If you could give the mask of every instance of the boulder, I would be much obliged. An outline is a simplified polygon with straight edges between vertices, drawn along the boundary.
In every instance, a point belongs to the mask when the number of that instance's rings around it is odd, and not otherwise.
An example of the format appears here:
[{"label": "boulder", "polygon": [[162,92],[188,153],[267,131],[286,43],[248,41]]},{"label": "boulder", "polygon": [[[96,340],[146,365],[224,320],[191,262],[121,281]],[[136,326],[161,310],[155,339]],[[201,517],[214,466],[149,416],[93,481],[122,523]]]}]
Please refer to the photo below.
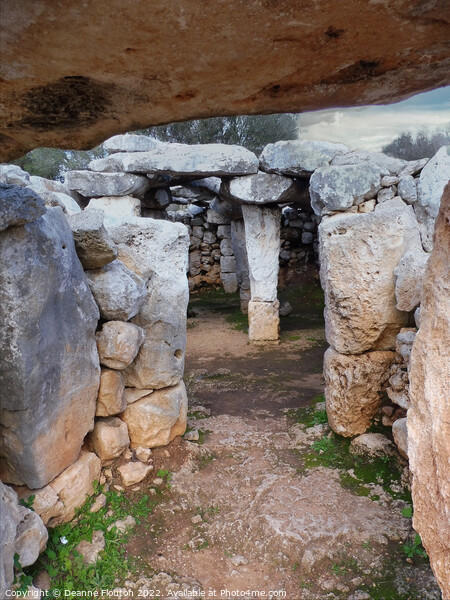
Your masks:
[{"label": "boulder", "polygon": [[337,351],[346,354],[358,354],[371,349],[384,350],[394,349],[398,330],[408,322],[408,314],[397,310],[396,303],[394,277],[394,269],[404,254],[420,247],[419,231],[413,208],[393,199],[377,206],[373,213],[337,215],[322,220],[319,229],[321,268],[321,281],[325,294],[325,319],[327,340]]},{"label": "boulder", "polygon": [[424,281],[421,307],[420,328],[415,338],[410,361],[410,393],[411,407],[408,412],[407,424],[408,436],[408,453],[413,479],[412,493],[414,508],[413,526],[421,536],[433,569],[442,591],[443,598],[450,597],[450,581],[448,577],[450,570],[450,521],[449,517],[450,495],[450,481],[448,475],[448,467],[450,460],[450,283],[449,275],[450,222],[450,184],[446,185],[442,200],[440,212],[436,223],[433,252],[428,263]]},{"label": "boulder", "polygon": [[100,385],[96,409],[96,416],[100,416],[104,417],[118,414],[123,411],[126,406],[126,401],[124,397],[124,386],[121,373],[115,370],[102,368],[101,372]]},{"label": "boulder", "polygon": [[132,134],[116,135],[108,139],[103,142],[103,147],[108,153],[127,152],[143,152],[152,150],[158,147],[160,143],[157,139],[149,136]]},{"label": "boulder", "polygon": [[65,184],[60,181],[47,179],[43,177],[32,175],[34,176],[30,176],[29,184],[27,184],[39,194],[39,191],[43,190],[48,191],[69,195],[76,201],[79,199],[79,195],[75,192],[71,192]]},{"label": "boulder", "polygon": [[417,201],[417,181],[410,175],[406,175],[401,177],[398,184],[397,189],[398,194],[406,203],[414,205]]},{"label": "boulder", "polygon": [[330,164],[339,166],[346,165],[367,164],[367,163],[378,166],[385,174],[398,175],[403,171],[408,164],[406,160],[392,157],[380,152],[372,152],[361,150],[356,150],[350,152],[336,155]]},{"label": "boulder", "polygon": [[254,301],[252,298],[248,303],[249,340],[254,341],[264,341],[277,340],[279,337],[279,304],[278,300],[271,302]]},{"label": "boulder", "polygon": [[281,210],[277,208],[262,207],[249,205],[242,205],[244,219],[246,248],[248,261],[251,292],[252,301],[269,302],[274,302],[277,297],[280,243],[280,230]]},{"label": "boulder", "polygon": [[433,235],[435,223],[439,210],[440,203],[444,188],[450,179],[450,145],[441,148],[435,155],[425,166],[421,172],[417,188],[417,201],[415,205],[415,210],[421,233],[423,247],[427,252],[431,252],[433,245]]},{"label": "boulder", "polygon": [[228,178],[223,180],[220,192],[221,197],[240,203],[260,205],[286,203],[293,202],[297,195],[297,187],[296,183],[293,179],[281,175],[264,173],[262,170],[256,174],[234,178]]},{"label": "boulder", "polygon": [[103,224],[104,218],[104,211],[91,209],[83,211],[68,218],[68,221],[73,233],[77,253],[79,257],[84,269],[98,269],[113,261],[117,258],[117,248],[110,238]]},{"label": "boulder", "polygon": [[154,150],[143,152],[124,152],[113,156],[114,164],[119,166],[119,170],[129,173],[144,173],[150,175],[154,174],[167,176],[174,181],[185,177],[199,178],[246,175],[256,173],[258,169],[258,159],[253,153],[240,146],[221,144],[201,144],[191,145],[175,143],[160,143]]},{"label": "boulder", "polygon": [[234,294],[238,289],[238,285],[237,280],[236,273],[227,273],[223,272],[221,275],[221,279],[223,287],[225,293]]},{"label": "boulder", "polygon": [[101,268],[90,270],[85,273],[91,290],[100,310],[101,318],[108,320],[120,320],[127,321],[138,313],[144,301],[146,290],[145,281],[118,259]]},{"label": "boulder", "polygon": [[100,552],[104,550],[105,546],[105,539],[103,531],[95,530],[92,535],[92,541],[83,540],[77,544],[77,546],[73,549],[76,551],[83,557],[83,561],[85,565],[92,565],[96,563],[98,559]]},{"label": "boulder", "polygon": [[87,496],[94,494],[93,482],[100,479],[101,461],[93,452],[86,452],[82,450],[77,460],[46,486],[38,490],[21,490],[21,496],[26,497],[31,494],[35,496],[33,508],[48,527],[54,527],[59,524],[70,521],[75,515],[75,509],[83,505]]},{"label": "boulder", "polygon": [[140,483],[148,474],[154,467],[151,465],[146,465],[139,461],[126,463],[118,467],[118,471],[121,477],[122,484],[126,487]]},{"label": "boulder", "polygon": [[234,256],[221,256],[220,260],[220,264],[221,272],[224,273],[235,273],[236,271],[236,261]]},{"label": "boulder", "polygon": [[108,197],[94,198],[90,200],[88,205],[85,210],[87,211],[93,209],[102,210],[104,213],[104,223],[114,223],[120,221],[126,220],[131,217],[140,217],[141,213],[141,204],[140,200],[131,196],[125,196],[121,197]]},{"label": "boulder", "polygon": [[11,185],[24,186],[28,186],[30,182],[30,176],[28,172],[22,170],[19,166],[11,164],[0,164],[0,183]]},{"label": "boulder", "polygon": [[373,458],[380,457],[391,457],[396,455],[396,450],[394,444],[385,435],[378,433],[365,433],[358,436],[351,441],[350,448],[350,452],[355,455],[361,455]]},{"label": "boulder", "polygon": [[187,398],[185,384],[181,381],[176,386],[155,391],[151,394],[129,405],[125,411],[121,414],[121,418],[127,423],[131,442],[131,447],[135,448],[139,446],[151,448],[166,445],[178,435],[182,435],[186,430],[187,408]]},{"label": "boulder", "polygon": [[[231,220],[231,216],[232,210],[220,210],[224,206],[219,203],[215,205],[218,209],[219,208],[220,212],[210,207],[207,211],[207,223],[217,225],[229,225]],[[233,211],[233,215],[235,214]]]},{"label": "boulder", "polygon": [[11,590],[14,577],[14,556],[18,554],[18,560],[23,568],[34,563],[41,552],[45,549],[48,537],[48,533],[40,517],[33,511],[20,505],[17,494],[14,490],[0,482],[0,538],[2,542],[2,549],[0,561],[0,596],[6,598],[7,590]]},{"label": "boulder", "polygon": [[133,173],[113,172],[104,172],[81,171],[70,171],[65,174],[65,183],[70,190],[75,191],[87,198],[111,196],[122,196],[133,195],[139,197],[143,196],[150,187],[150,183],[147,178]]},{"label": "boulder", "polygon": [[399,452],[405,459],[408,459],[408,440],[407,421],[407,417],[395,420],[392,426],[392,432],[395,444],[396,444]]},{"label": "boulder", "polygon": [[291,140],[287,141],[280,141],[273,144],[269,144],[264,148],[260,158],[260,168],[267,173],[276,173],[282,175],[288,175],[292,177],[309,177],[317,168],[329,165],[332,159],[339,154],[347,153],[348,149],[344,144],[321,141],[301,140]]},{"label": "boulder", "polygon": [[1,421],[4,442],[0,464],[0,473],[3,481],[35,488],[43,487],[77,458],[85,435],[93,426],[100,371],[94,336],[99,314],[75,250],[72,233],[61,209],[53,207],[37,220],[20,227],[9,228],[0,235],[0,261],[3,267],[0,277],[0,321],[3,325],[0,334],[0,351],[3,359],[0,367]]},{"label": "boulder", "polygon": [[382,402],[382,395],[388,380],[390,366],[394,359],[394,353],[389,351],[377,351],[356,355],[342,355],[332,348],[328,348],[324,356],[324,370],[326,407],[328,419],[330,426],[337,434],[347,437],[351,437],[364,433],[371,426],[373,418]]},{"label": "boulder", "polygon": [[125,389],[124,396],[126,400],[127,404],[131,404],[142,398],[150,394],[155,390],[151,389],[126,388]]},{"label": "boulder", "polygon": [[321,167],[314,172],[310,180],[311,207],[318,216],[336,211],[345,211],[354,205],[370,199],[374,198],[381,187],[382,170],[375,165],[365,164],[353,164],[341,166],[331,166]]},{"label": "boulder", "polygon": [[44,187],[31,184],[29,187],[35,191],[44,201],[46,207],[60,207],[66,215],[71,215],[76,214],[81,212],[81,209],[79,205],[72,196],[67,193],[56,192],[45,188]]},{"label": "boulder", "polygon": [[101,364],[112,369],[122,370],[129,366],[135,358],[145,338],[145,330],[131,323],[126,323],[122,321],[110,321],[103,324],[101,331],[97,332],[96,337],[97,347]]},{"label": "boulder", "polygon": [[402,311],[412,311],[419,306],[421,299],[423,281],[428,260],[430,255],[418,247],[413,250],[403,255],[394,271],[395,293],[397,302],[396,307]]},{"label": "boulder", "polygon": [[8,184],[0,183],[0,232],[12,226],[19,226],[34,221],[44,214],[46,210],[43,200],[32,190],[28,188],[14,184]]},{"label": "boulder", "polygon": [[117,417],[107,417],[96,420],[94,429],[90,436],[93,448],[98,457],[103,461],[111,460],[120,456],[129,445],[130,441],[128,433],[128,429],[126,423]]}]

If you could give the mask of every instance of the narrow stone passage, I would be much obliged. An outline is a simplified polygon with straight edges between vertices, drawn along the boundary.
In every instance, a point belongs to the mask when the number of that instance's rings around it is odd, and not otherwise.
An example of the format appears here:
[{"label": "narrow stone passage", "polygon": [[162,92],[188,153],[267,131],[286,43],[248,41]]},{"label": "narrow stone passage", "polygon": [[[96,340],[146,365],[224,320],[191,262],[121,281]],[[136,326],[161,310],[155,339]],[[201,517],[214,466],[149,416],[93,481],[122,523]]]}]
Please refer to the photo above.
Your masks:
[{"label": "narrow stone passage", "polygon": [[177,439],[166,449],[153,450],[155,468],[171,474],[150,482],[162,495],[151,520],[153,528],[138,526],[128,547],[129,552],[142,558],[145,576],[126,583],[128,590],[159,590],[162,598],[205,591],[206,597],[228,597],[253,591],[293,599],[440,599],[438,587],[425,560],[415,557],[408,563],[402,545],[412,536],[410,522],[401,513],[411,502],[401,480],[404,465],[395,458],[358,459],[349,453],[349,442],[332,434],[326,422],[323,399],[322,359],[325,348],[320,287],[313,282],[289,287],[280,294],[292,304],[292,315],[282,320],[281,344],[249,344],[237,296],[211,291],[191,298],[188,338],[186,377],[190,405],[188,432],[184,440]]}]

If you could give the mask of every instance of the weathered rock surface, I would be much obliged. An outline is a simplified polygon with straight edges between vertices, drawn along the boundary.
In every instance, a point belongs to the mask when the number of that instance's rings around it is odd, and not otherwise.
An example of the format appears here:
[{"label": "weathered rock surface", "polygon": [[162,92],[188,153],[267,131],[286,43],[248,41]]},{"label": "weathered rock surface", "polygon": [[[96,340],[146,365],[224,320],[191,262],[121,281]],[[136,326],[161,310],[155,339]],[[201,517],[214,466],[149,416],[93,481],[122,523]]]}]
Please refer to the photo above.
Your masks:
[{"label": "weathered rock surface", "polygon": [[111,369],[123,370],[131,364],[135,358],[145,338],[145,331],[141,328],[131,323],[126,323],[122,321],[110,321],[103,324],[102,329],[96,335],[97,348],[99,353],[100,363]]},{"label": "weathered rock surface", "polygon": [[111,159],[118,171],[124,171],[128,173],[140,173],[168,177],[168,181],[175,181],[185,177],[202,178],[252,174],[258,172],[258,158],[250,151],[240,146],[221,144],[202,144],[192,145],[173,143],[160,143],[154,150],[146,152],[126,152],[113,155]]},{"label": "weathered rock surface", "polygon": [[23,567],[31,565],[37,560],[39,553],[45,549],[48,537],[48,533],[40,517],[31,510],[19,505],[17,493],[9,487],[0,482],[0,537],[2,541],[2,549],[0,563],[0,597],[7,597],[6,591],[11,589],[14,575],[14,555],[18,554],[20,563]]},{"label": "weathered rock surface", "polygon": [[399,195],[403,200],[409,204],[415,204],[417,201],[417,181],[410,175],[406,175],[408,176],[401,177],[398,184],[397,189]]},{"label": "weathered rock surface", "polygon": [[0,183],[11,185],[25,186],[29,185],[30,181],[30,176],[28,172],[22,170],[19,166],[11,164],[0,164]]},{"label": "weathered rock surface", "polygon": [[433,236],[435,221],[438,215],[441,198],[445,187],[450,179],[450,146],[443,146],[436,154],[426,165],[422,170],[417,188],[417,202],[415,205],[415,209],[420,228],[423,246],[426,251],[431,252],[433,245]]},{"label": "weathered rock surface", "polygon": [[380,167],[380,171],[388,173],[392,175],[397,175],[405,169],[408,164],[405,160],[392,157],[380,152],[372,152],[360,150],[356,150],[343,154],[338,154],[332,161],[331,165],[350,165],[365,164],[369,163]]},{"label": "weathered rock surface", "polygon": [[408,459],[408,439],[407,422],[407,418],[401,418],[393,422],[392,428],[392,432],[394,440],[398,448],[399,453],[405,458]]},{"label": "weathered rock surface", "polygon": [[34,191],[16,184],[8,184],[0,183],[0,232],[12,226],[17,226],[34,221],[45,213],[46,209],[43,201]]},{"label": "weathered rock surface", "polygon": [[379,457],[394,456],[396,453],[395,446],[385,435],[377,433],[364,433],[353,439],[350,445],[350,453],[357,455],[364,455],[372,457]]},{"label": "weathered rock surface", "polygon": [[154,209],[161,210],[169,206],[172,200],[170,188],[152,188],[143,195],[142,201],[142,205],[149,209]]},{"label": "weathered rock surface", "polygon": [[104,417],[118,414],[123,411],[126,406],[126,401],[124,397],[124,386],[121,373],[115,370],[102,368],[101,372],[100,383],[96,409],[96,416],[100,416]]},{"label": "weathered rock surface", "polygon": [[211,203],[210,206],[211,210],[220,215],[228,222],[235,219],[242,219],[242,210],[241,206],[237,203],[229,199],[216,197]]},{"label": "weathered rock surface", "polygon": [[127,134],[123,135],[116,135],[106,140],[103,144],[104,149],[109,153],[126,152],[143,152],[152,150],[157,147],[160,143],[158,140],[149,136],[132,134]]},{"label": "weathered rock surface", "polygon": [[236,264],[236,278],[240,293],[241,306],[241,310],[244,314],[248,312],[248,301],[250,297],[250,283],[248,261],[245,237],[245,228],[243,220],[233,220],[231,223],[231,242]]},{"label": "weathered rock surface", "polygon": [[140,200],[131,196],[125,196],[121,197],[110,197],[92,198],[85,210],[97,209],[103,211],[105,215],[104,220],[105,224],[109,222],[121,221],[133,217],[141,215],[141,205]]},{"label": "weathered rock surface", "polygon": [[326,407],[329,424],[335,432],[346,437],[350,437],[364,433],[369,428],[381,402],[381,394],[385,387],[389,376],[389,368],[394,358],[394,353],[389,351],[378,351],[355,355],[346,355],[338,353],[333,348],[329,348],[324,354],[324,368]]},{"label": "weathered rock surface", "polygon": [[99,480],[101,468],[101,460],[92,452],[86,452],[82,450],[77,460],[46,486],[38,490],[21,491],[21,496],[26,497],[31,494],[36,495],[33,504],[33,508],[47,526],[52,527],[64,522],[70,521],[75,516],[75,509],[84,503],[87,495],[93,495],[93,481]]},{"label": "weathered rock surface", "polygon": [[84,269],[97,269],[111,262],[117,258],[117,249],[112,241],[103,225],[104,217],[104,212],[100,210],[93,210],[87,210],[71,216],[68,220],[73,233],[77,252]]},{"label": "weathered rock surface", "polygon": [[108,417],[97,420],[93,431],[90,436],[94,450],[98,457],[103,461],[112,459],[121,455],[125,449],[129,446],[130,442],[126,423],[117,417]]},{"label": "weathered rock surface", "polygon": [[110,196],[120,196],[133,195],[141,198],[150,187],[150,183],[148,179],[142,176],[131,173],[116,172],[112,173],[105,173],[89,171],[70,171],[65,174],[65,183],[69,189],[77,192],[87,198]]},{"label": "weathered rock surface", "polygon": [[158,390],[129,405],[125,411],[121,414],[121,418],[127,423],[132,447],[134,448],[139,446],[151,448],[166,445],[178,435],[182,435],[186,429],[187,407],[187,397],[184,383],[182,381],[174,387]]},{"label": "weathered rock surface", "polygon": [[139,461],[127,463],[118,467],[118,471],[121,477],[122,482],[125,487],[131,486],[141,482],[148,474],[154,467],[150,465],[146,465]]},{"label": "weathered rock surface", "polygon": [[260,205],[290,202],[294,200],[297,194],[297,187],[295,181],[282,175],[264,173],[260,170],[257,174],[229,179],[224,179],[220,192],[220,196],[242,203]]},{"label": "weathered rock surface", "polygon": [[299,140],[291,140],[289,141],[280,141],[273,144],[269,144],[264,148],[260,158],[261,169],[268,173],[275,173],[283,175],[288,175],[292,177],[309,177],[317,168],[329,165],[332,159],[338,154],[347,153],[349,149],[344,144],[321,141]]},{"label": "weathered rock surface", "polygon": [[89,565],[95,564],[101,551],[105,549],[105,539],[103,531],[95,530],[92,535],[92,542],[90,542],[83,540],[74,548],[78,553],[82,555],[84,564]]},{"label": "weathered rock surface", "polygon": [[277,340],[279,336],[279,304],[278,300],[271,302],[254,301],[250,300],[248,304],[249,339],[252,341]]},{"label": "weathered rock surface", "polygon": [[450,185],[447,184],[442,199],[441,208],[436,224],[433,252],[429,261],[425,278],[421,306],[420,329],[416,336],[411,356],[410,373],[410,389],[411,407],[408,412],[407,424],[408,432],[408,452],[413,478],[414,527],[420,534],[430,558],[431,565],[439,583],[444,598],[450,597],[450,482],[448,475],[450,456],[450,293],[449,264],[450,240]]},{"label": "weathered rock surface", "polygon": [[408,315],[398,310],[396,304],[394,281],[394,270],[403,255],[407,252],[420,248],[419,232],[413,209],[400,201],[400,205],[393,199],[377,206],[374,213],[337,215],[323,220],[319,227],[322,286],[325,292],[325,315],[327,340],[339,353],[356,354],[372,349],[387,350],[395,347],[397,333],[408,321]]},{"label": "weathered rock surface", "polygon": [[120,320],[127,321],[138,313],[145,299],[145,281],[123,263],[119,259],[99,269],[87,270],[86,275],[90,288],[99,308],[102,318],[109,320]]},{"label": "weathered rock surface", "polygon": [[36,192],[44,201],[46,207],[55,207],[59,206],[65,214],[70,215],[76,214],[81,212],[81,208],[74,198],[70,194],[69,190],[65,190],[65,192],[57,191],[48,189],[48,187],[41,184],[30,183],[28,187]]},{"label": "weathered rock surface", "polygon": [[280,243],[280,230],[281,210],[276,208],[242,205],[244,219],[246,246],[249,270],[251,297],[253,301],[274,302],[277,297]]},{"label": "weathered rock surface", "polygon": [[428,260],[430,255],[418,248],[403,256],[394,271],[395,291],[397,302],[397,308],[402,311],[413,311],[420,303],[421,298],[423,281]]},{"label": "weathered rock surface", "polygon": [[317,215],[328,214],[334,211],[345,211],[354,205],[375,197],[381,186],[381,179],[382,171],[378,167],[368,164],[356,164],[352,165],[319,167],[311,176],[310,183],[311,206]]},{"label": "weathered rock surface", "polygon": [[0,335],[2,362],[0,369],[0,384],[2,407],[1,417],[3,444],[0,471],[3,481],[36,488],[44,486],[77,458],[84,436],[92,428],[99,381],[99,365],[94,336],[99,314],[76,253],[71,230],[60,208],[52,208],[38,219],[21,227],[9,228],[0,235],[0,261],[3,267],[0,277],[0,320],[3,325]]}]

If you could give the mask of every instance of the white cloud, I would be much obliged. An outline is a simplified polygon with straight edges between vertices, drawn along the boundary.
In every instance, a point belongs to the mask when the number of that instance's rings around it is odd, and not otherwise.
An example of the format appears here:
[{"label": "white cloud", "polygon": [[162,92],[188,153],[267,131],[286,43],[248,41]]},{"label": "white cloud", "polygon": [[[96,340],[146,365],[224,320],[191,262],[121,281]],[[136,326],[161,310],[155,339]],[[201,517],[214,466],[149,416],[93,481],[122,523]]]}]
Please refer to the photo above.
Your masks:
[{"label": "white cloud", "polygon": [[[409,131],[415,133],[423,129],[429,130],[450,128],[450,102],[444,101],[437,105],[435,101],[436,94],[432,92],[398,104],[383,106],[372,106],[344,109],[318,111],[299,115],[301,131],[300,135],[301,139],[315,139],[342,142],[353,148],[362,148],[370,150],[379,150],[403,131]],[[422,103],[418,100],[423,96]]]}]

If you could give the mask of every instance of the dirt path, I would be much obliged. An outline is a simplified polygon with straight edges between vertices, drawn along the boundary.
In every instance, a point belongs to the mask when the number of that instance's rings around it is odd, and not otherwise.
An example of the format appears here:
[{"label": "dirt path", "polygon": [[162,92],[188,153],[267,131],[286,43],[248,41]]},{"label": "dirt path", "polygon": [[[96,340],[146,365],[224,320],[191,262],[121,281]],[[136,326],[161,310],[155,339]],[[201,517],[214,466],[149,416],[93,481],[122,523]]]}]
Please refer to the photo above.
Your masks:
[{"label": "dirt path", "polygon": [[410,498],[400,481],[403,466],[394,459],[365,462],[350,455],[347,442],[332,435],[326,422],[323,400],[322,358],[325,347],[320,291],[314,283],[285,290],[294,310],[283,322],[281,344],[250,345],[237,312],[237,299],[214,293],[192,299],[188,330],[186,377],[190,405],[189,429],[198,431],[199,441],[176,440],[167,448],[153,451],[155,467],[172,473],[153,484],[164,489],[164,498],[155,510],[151,534],[146,528],[137,529],[128,550],[144,560],[143,579],[126,584],[140,590],[159,589],[161,597],[283,597],[293,600],[343,599],[350,600],[436,599],[441,598],[426,561],[414,555],[409,564],[401,546],[411,538],[410,520],[401,515]]}]

